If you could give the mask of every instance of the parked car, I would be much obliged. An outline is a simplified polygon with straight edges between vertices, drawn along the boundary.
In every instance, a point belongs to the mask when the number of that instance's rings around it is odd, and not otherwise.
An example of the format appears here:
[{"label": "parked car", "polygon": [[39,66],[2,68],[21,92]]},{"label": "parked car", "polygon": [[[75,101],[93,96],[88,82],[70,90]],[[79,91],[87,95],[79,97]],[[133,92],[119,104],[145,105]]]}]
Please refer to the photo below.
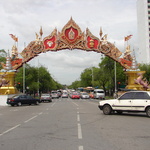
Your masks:
[{"label": "parked car", "polygon": [[102,110],[105,115],[109,115],[113,112],[118,112],[116,113],[122,114],[122,112],[146,112],[147,116],[150,117],[150,92],[146,91],[131,91],[123,94],[118,98],[117,99],[105,100],[99,101],[99,103],[98,107]]},{"label": "parked car", "polygon": [[95,89],[94,92],[94,98],[97,99],[105,99],[105,93],[103,89]]},{"label": "parked car", "polygon": [[78,92],[74,92],[71,94],[71,98],[74,99],[80,99],[80,94]]},{"label": "parked car", "polygon": [[59,98],[60,97],[58,92],[56,91],[52,91],[51,94],[52,99],[57,98]]},{"label": "parked car", "polygon": [[68,98],[68,93],[67,92],[63,92],[61,96],[63,98]]},{"label": "parked car", "polygon": [[42,101],[40,102],[46,102],[44,101],[51,102],[52,102],[52,98],[50,94],[46,93],[45,94],[41,94],[40,100]]},{"label": "parked car", "polygon": [[16,105],[19,106],[26,104],[30,105],[33,104],[37,105],[41,102],[40,99],[36,99],[29,95],[16,95],[10,98],[7,98],[7,102],[6,103],[12,106]]},{"label": "parked car", "polygon": [[84,92],[82,93],[81,94],[81,99],[89,99],[90,97],[88,93]]}]

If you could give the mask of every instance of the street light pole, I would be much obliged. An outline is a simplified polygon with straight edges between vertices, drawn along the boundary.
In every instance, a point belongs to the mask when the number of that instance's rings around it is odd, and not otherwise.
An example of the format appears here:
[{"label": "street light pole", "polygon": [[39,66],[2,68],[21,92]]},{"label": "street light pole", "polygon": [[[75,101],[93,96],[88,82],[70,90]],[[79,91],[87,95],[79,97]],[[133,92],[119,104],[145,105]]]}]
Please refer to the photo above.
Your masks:
[{"label": "street light pole", "polygon": [[[23,57],[23,94],[25,94],[25,62]],[[24,41],[24,49],[26,47],[26,43]]]},{"label": "street light pole", "polygon": [[117,96],[117,90],[116,77],[116,60],[114,63],[114,67],[115,79],[115,99]]},{"label": "street light pole", "polygon": [[[115,82],[115,97],[117,97],[117,90],[116,77],[116,60],[114,63],[114,70]],[[115,47],[115,43],[114,41],[114,45]]]},{"label": "street light pole", "polygon": [[93,71],[93,67],[91,67],[92,75],[92,88],[94,85],[94,76]]},{"label": "street light pole", "polygon": [[23,63],[23,94],[25,94],[25,63]]},{"label": "street light pole", "polygon": [[38,97],[39,95],[39,59],[38,61]]}]

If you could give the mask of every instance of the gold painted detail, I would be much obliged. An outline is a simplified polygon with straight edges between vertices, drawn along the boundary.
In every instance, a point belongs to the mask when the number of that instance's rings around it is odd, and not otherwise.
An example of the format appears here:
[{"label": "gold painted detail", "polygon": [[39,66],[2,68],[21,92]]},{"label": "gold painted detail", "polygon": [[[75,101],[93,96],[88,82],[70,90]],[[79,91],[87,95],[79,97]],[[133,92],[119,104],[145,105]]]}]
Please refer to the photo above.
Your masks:
[{"label": "gold painted detail", "polygon": [[21,67],[23,63],[27,62],[41,53],[51,51],[57,51],[65,49],[73,50],[74,49],[79,49],[87,51],[92,51],[100,53],[102,53],[120,63],[124,68],[128,69],[132,66],[128,65],[131,64],[132,58],[132,56],[130,59],[126,60],[126,56],[125,56],[121,59],[122,52],[113,44],[108,41],[107,39],[108,35],[106,34],[103,35],[103,32],[101,28],[100,29],[99,38],[93,35],[88,28],[87,28],[85,33],[81,31],[80,27],[76,24],[74,20],[71,18],[68,22],[63,28],[61,32],[57,31],[57,29],[53,29],[55,30],[49,35],[43,39],[42,38],[43,32],[41,27],[39,34],[36,33],[36,36],[35,41],[31,41],[23,50],[20,54],[23,58],[21,63],[16,65],[13,69],[17,69]]}]

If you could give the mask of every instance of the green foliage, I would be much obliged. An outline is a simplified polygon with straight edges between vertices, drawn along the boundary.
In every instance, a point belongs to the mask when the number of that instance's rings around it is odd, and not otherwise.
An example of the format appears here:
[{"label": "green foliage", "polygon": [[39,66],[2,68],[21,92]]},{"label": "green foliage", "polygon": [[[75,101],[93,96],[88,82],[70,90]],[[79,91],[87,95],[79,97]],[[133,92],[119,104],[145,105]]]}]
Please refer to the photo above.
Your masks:
[{"label": "green foliage", "polygon": [[75,81],[67,88],[74,89],[78,89],[76,88],[81,87],[81,81]]},{"label": "green foliage", "polygon": [[1,49],[0,52],[0,57],[6,57],[7,55],[6,51],[3,49]]},{"label": "green foliage", "polygon": [[[84,87],[91,86],[101,88],[105,90],[105,92],[108,91],[112,91],[112,93],[114,92],[115,88],[115,61],[110,58],[106,56],[106,57],[102,59],[101,63],[99,63],[99,67],[98,68],[94,67],[90,68],[87,68],[81,73],[80,78],[82,80],[73,82],[71,86],[69,86],[73,88]],[[124,68],[118,63],[116,61],[116,83],[120,82],[123,85],[125,85],[126,81],[126,76],[124,72]]]},{"label": "green foliage", "polygon": [[1,63],[6,63],[6,56],[7,54],[4,49],[1,49],[0,52],[0,69],[2,69],[2,67]]},{"label": "green foliage", "polygon": [[145,77],[150,84],[150,64],[140,64],[139,69],[142,71],[146,71],[145,75],[144,73],[144,79]]},{"label": "green foliage", "polygon": [[[49,92],[49,91],[58,89],[62,87],[62,85],[57,82],[52,78],[50,74],[46,68],[42,66],[38,68],[36,67],[31,67],[30,65],[26,64],[25,67],[25,85],[26,89],[28,87],[27,91],[28,93],[32,93],[34,94],[38,92],[38,89],[40,93],[42,93]],[[23,67],[19,69],[17,74],[15,78],[16,85],[18,89],[23,90]],[[16,83],[21,83],[19,84]]]},{"label": "green foliage", "polygon": [[90,86],[92,86],[92,72],[91,68],[89,68],[85,69],[81,74],[81,78],[80,76],[81,80],[81,86],[85,87]]},{"label": "green foliage", "polygon": [[103,69],[101,68],[94,68],[93,75],[94,73],[94,87],[98,87],[104,89],[106,92],[106,84],[108,80],[108,78],[105,73]]}]

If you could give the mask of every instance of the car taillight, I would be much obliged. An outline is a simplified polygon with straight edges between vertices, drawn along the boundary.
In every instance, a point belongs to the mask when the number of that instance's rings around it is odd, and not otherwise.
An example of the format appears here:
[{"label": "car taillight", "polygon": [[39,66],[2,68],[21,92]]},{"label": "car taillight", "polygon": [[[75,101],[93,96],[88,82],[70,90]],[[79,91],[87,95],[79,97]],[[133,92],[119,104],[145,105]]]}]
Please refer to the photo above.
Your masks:
[{"label": "car taillight", "polygon": [[10,101],[14,101],[14,99],[10,99]]}]

